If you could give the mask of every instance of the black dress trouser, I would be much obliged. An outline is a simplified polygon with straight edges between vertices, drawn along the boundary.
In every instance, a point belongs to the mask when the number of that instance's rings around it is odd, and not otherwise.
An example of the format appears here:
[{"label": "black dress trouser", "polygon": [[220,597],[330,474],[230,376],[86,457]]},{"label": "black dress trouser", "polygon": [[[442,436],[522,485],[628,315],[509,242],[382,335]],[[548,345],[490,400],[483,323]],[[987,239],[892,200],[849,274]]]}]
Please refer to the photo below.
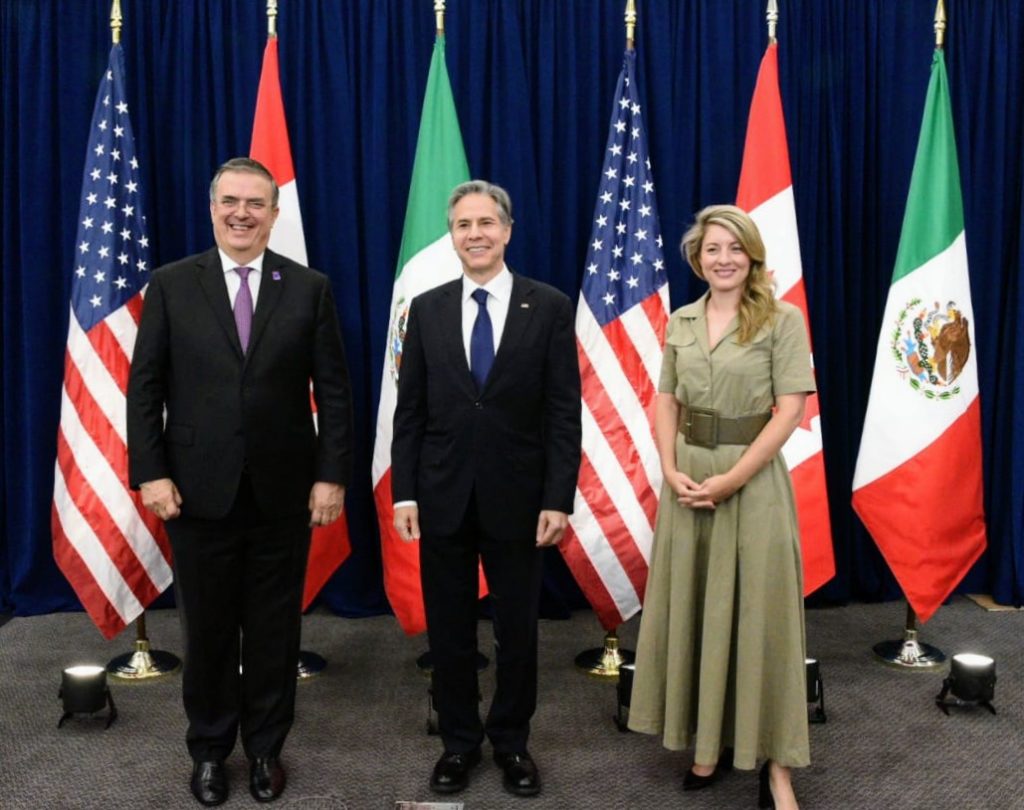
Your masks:
[{"label": "black dress trouser", "polygon": [[[482,528],[475,497],[471,498],[461,525],[453,535],[433,535],[423,526],[420,547],[421,572],[433,670],[434,702],[438,713],[439,729],[446,751],[465,753],[481,745],[485,732],[496,752],[525,752],[531,718],[537,705],[537,624],[543,559],[532,534],[511,542],[493,537]],[[482,561],[493,608],[495,641],[496,688],[485,723],[481,723],[478,706],[477,648],[478,560]]]},{"label": "black dress trouser", "polygon": [[188,721],[187,746],[194,761],[226,758],[233,748],[240,728],[243,749],[249,758],[278,755],[293,722],[301,621],[301,601],[310,540],[309,513],[283,518],[269,518],[260,512],[247,475],[243,475],[233,507],[225,518],[213,520],[183,517],[166,522],[173,553],[177,604],[184,635],[183,701]]}]

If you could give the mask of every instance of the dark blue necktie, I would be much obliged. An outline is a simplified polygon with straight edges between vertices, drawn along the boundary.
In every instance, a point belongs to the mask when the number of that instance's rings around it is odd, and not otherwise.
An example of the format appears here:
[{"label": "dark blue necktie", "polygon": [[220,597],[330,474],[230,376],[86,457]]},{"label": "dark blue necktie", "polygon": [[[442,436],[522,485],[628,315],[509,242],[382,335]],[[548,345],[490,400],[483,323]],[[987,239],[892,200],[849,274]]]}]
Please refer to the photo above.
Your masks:
[{"label": "dark blue necktie", "polygon": [[470,364],[472,376],[476,382],[478,391],[482,391],[494,359],[494,343],[492,323],[486,305],[488,293],[485,289],[479,288],[472,293],[472,297],[478,303],[478,313],[472,329],[470,341]]}]

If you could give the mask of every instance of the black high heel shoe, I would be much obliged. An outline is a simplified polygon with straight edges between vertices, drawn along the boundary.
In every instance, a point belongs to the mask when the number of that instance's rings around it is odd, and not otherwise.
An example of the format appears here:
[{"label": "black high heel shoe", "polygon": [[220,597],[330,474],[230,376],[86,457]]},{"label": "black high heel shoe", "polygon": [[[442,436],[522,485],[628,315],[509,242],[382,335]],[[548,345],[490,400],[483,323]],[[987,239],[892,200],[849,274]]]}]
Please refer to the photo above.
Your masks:
[{"label": "black high heel shoe", "polygon": [[722,752],[713,772],[705,776],[698,775],[692,769],[688,770],[683,779],[683,791],[689,791],[699,790],[709,787],[717,781],[727,772],[731,771],[733,767],[733,748],[725,748]]},{"label": "black high heel shoe", "polygon": [[761,769],[759,775],[759,788],[758,807],[762,810],[770,809],[775,810],[775,803],[770,786],[770,770],[771,760],[766,760]]}]

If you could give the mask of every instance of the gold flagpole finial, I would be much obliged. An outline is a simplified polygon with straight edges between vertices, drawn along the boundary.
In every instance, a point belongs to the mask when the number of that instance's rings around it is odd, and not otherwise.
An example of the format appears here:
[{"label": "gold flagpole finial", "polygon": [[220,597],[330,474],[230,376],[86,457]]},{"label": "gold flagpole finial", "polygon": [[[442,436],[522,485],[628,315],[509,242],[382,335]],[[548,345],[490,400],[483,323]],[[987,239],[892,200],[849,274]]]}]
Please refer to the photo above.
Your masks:
[{"label": "gold flagpole finial", "polygon": [[438,36],[444,35],[445,0],[434,0],[434,4],[433,2],[436,21],[436,32]]},{"label": "gold flagpole finial", "polygon": [[765,17],[768,21],[768,42],[773,45],[778,41],[775,37],[775,30],[778,25],[778,0],[768,0],[768,8],[765,12]]},{"label": "gold flagpole finial", "polygon": [[936,48],[941,49],[944,45],[944,38],[946,27],[946,15],[944,5],[944,0],[938,0],[935,13],[934,24]]},{"label": "gold flagpole finial", "polygon": [[277,0],[267,0],[266,7],[267,12],[268,38],[274,38],[277,36],[276,25],[276,18],[278,14],[278,4]]},{"label": "gold flagpole finial", "polygon": [[113,0],[110,19],[110,25],[112,33],[112,38],[113,44],[119,44],[121,40],[122,16],[120,0]]},{"label": "gold flagpole finial", "polygon": [[777,0],[767,0],[766,18],[768,27],[768,38],[770,44],[775,44],[777,41],[776,33],[779,16],[778,4]]},{"label": "gold flagpole finial", "polygon": [[626,50],[634,50],[636,19],[637,21],[637,14],[635,0],[627,0],[624,18],[626,26]]}]

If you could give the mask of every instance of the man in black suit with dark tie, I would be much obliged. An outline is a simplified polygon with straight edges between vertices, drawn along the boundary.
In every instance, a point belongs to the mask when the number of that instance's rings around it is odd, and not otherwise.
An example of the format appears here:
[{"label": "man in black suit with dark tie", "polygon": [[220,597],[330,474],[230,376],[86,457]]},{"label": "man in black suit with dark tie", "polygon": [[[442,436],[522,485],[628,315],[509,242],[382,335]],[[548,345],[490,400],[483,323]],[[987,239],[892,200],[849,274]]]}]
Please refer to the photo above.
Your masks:
[{"label": "man in black suit with dark tie", "polygon": [[[210,186],[210,205],[216,248],[157,269],[150,280],[135,346],[127,395],[130,485],[140,489],[144,505],[165,521],[174,556],[176,594],[185,637],[183,700],[188,720],[187,744],[194,763],[190,788],[203,805],[220,805],[228,796],[225,762],[239,733],[250,764],[250,791],[259,802],[276,800],[286,782],[279,755],[293,720],[303,585],[312,525],[326,525],[339,517],[351,471],[351,393],[335,306],[327,277],[265,249],[278,213],[278,189],[269,171],[256,161],[239,157],[221,165]],[[318,408],[318,432],[310,412],[310,380]]]},{"label": "man in black suit with dark tie", "polygon": [[[511,203],[504,189],[479,180],[458,185],[450,196],[447,223],[464,271],[463,277],[417,296],[411,305],[401,360],[392,446],[392,486],[396,527],[405,541],[420,538],[421,573],[433,670],[433,688],[444,752],[430,776],[433,791],[452,794],[466,787],[470,770],[480,761],[482,738],[489,737],[507,791],[517,795],[536,795],[541,779],[527,748],[530,721],[537,703],[537,623],[543,548],[561,541],[572,509],[580,458],[581,424],[580,382],[571,300],[556,289],[508,271],[503,256],[511,235]],[[482,560],[493,607],[496,648],[496,689],[485,724],[479,717],[476,660],[478,559]]]}]

